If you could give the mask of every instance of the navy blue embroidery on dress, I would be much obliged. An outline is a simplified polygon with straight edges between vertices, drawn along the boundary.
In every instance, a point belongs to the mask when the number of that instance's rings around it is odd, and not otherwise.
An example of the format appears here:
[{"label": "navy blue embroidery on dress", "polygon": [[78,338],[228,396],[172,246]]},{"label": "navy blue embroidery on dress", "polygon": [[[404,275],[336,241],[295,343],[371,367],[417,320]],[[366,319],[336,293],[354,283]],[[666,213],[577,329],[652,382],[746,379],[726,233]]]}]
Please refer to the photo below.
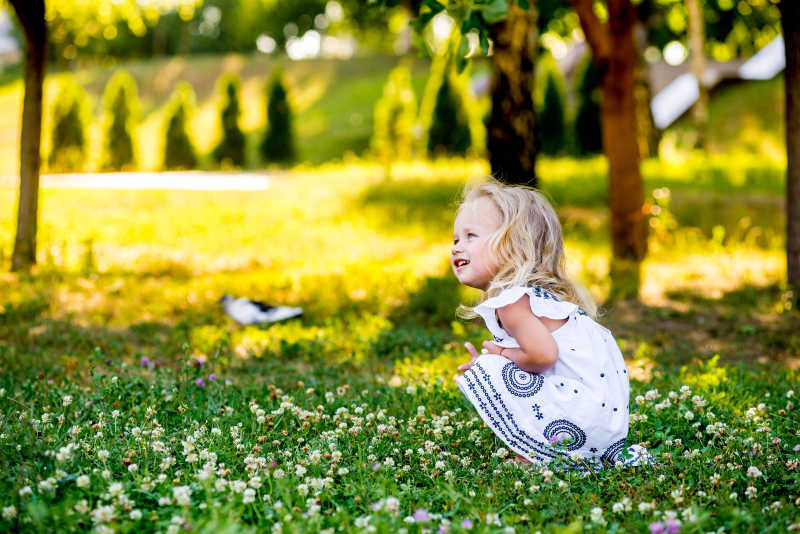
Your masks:
[{"label": "navy blue embroidery on dress", "polygon": [[609,463],[614,464],[618,461],[622,461],[621,453],[626,446],[626,438],[625,438],[613,443],[603,454],[601,457],[602,460]]},{"label": "navy blue embroidery on dress", "polygon": [[536,404],[535,403],[532,407],[532,408],[537,419],[539,420],[543,419],[544,415],[542,414],[540,405]]},{"label": "navy blue embroidery on dress", "polygon": [[522,370],[513,362],[506,363],[502,370],[502,378],[508,390],[514,395],[520,397],[529,397],[534,395],[540,391],[544,382],[544,377],[539,374],[526,372]]},{"label": "navy blue embroidery on dress", "polygon": [[[506,427],[511,435],[529,447],[529,454],[542,461],[559,457],[567,458],[567,454],[563,451],[559,451],[551,447],[547,444],[532,437],[518,426],[512,414],[495,388],[489,375],[481,364],[476,364],[471,371],[476,368],[480,371],[482,380],[477,382],[482,391],[492,408]],[[488,385],[503,411],[501,412],[494,404],[483,386],[483,380]],[[476,378],[479,376],[475,373]]]},{"label": "navy blue embroidery on dress", "polygon": [[552,442],[555,439],[559,439],[561,435],[566,434],[572,441],[566,447],[567,450],[572,451],[579,449],[586,443],[586,433],[573,423],[565,419],[559,419],[553,421],[546,426],[543,432],[544,437]]},{"label": "navy blue embroidery on dress", "polygon": [[592,447],[588,450],[590,450],[590,452],[594,453],[598,452],[598,449],[596,447]]},{"label": "navy blue embroidery on dress", "polygon": [[504,338],[493,335],[493,340],[498,343],[503,341],[504,339]]}]

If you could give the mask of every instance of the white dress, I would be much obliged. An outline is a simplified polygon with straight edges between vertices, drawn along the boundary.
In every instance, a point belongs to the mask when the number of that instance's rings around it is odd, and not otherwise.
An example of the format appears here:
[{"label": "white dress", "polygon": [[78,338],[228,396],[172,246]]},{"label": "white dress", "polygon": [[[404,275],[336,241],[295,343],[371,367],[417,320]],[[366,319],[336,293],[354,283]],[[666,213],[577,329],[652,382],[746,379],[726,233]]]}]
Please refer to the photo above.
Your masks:
[{"label": "white dress", "polygon": [[517,341],[500,327],[495,310],[513,303],[527,293],[534,316],[568,320],[551,334],[558,345],[558,362],[541,374],[525,372],[508,359],[497,354],[482,354],[468,371],[455,378],[462,392],[478,411],[484,421],[510,449],[533,463],[544,464],[560,457],[571,467],[582,468],[588,465],[598,469],[604,463],[630,465],[652,462],[652,458],[639,446],[627,447],[630,386],[624,359],[616,342],[610,331],[597,323],[574,303],[563,301],[553,294],[537,286],[509,288],[478,305],[475,310],[484,320],[498,347],[519,348]]}]

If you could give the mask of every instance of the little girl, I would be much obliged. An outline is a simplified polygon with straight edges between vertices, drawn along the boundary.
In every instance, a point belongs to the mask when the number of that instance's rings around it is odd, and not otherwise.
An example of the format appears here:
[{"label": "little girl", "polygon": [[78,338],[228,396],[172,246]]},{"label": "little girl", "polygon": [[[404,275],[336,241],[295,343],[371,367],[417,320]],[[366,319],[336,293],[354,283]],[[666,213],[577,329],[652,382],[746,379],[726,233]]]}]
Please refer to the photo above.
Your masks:
[{"label": "little girl", "polygon": [[456,378],[457,385],[498,437],[524,460],[541,465],[559,457],[572,466],[600,466],[604,463],[634,465],[651,459],[641,446],[626,447],[629,415],[629,383],[624,359],[612,334],[592,319],[597,309],[588,294],[566,275],[561,229],[553,208],[541,194],[527,187],[507,186],[493,180],[469,188],[455,218],[451,266],[460,283],[485,291],[485,300],[473,308],[460,307],[457,314],[463,318],[482,317],[494,340],[484,342],[481,356],[470,343],[465,343],[472,360],[458,369],[466,372]]}]

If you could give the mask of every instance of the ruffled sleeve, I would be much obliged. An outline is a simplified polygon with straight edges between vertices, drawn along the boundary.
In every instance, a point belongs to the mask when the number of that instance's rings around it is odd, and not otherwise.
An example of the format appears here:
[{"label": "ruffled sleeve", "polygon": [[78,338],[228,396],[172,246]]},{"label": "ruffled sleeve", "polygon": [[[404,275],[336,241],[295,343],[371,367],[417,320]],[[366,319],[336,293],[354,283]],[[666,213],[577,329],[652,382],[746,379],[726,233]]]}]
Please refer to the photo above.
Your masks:
[{"label": "ruffled sleeve", "polygon": [[534,315],[554,319],[566,319],[573,313],[579,310],[578,306],[572,302],[564,301],[552,293],[538,286],[526,287],[516,286],[504,290],[499,294],[484,301],[474,308],[475,312],[481,316],[492,334],[496,344],[510,348],[520,347],[514,338],[500,327],[496,314],[496,310],[517,301],[526,293],[529,297],[531,310]]}]

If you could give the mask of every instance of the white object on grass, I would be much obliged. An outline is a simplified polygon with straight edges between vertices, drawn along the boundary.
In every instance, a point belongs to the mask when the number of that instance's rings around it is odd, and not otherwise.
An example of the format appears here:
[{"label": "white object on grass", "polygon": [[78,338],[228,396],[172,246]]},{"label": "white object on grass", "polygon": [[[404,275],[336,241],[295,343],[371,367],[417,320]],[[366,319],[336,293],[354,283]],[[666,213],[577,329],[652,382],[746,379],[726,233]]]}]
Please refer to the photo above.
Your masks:
[{"label": "white object on grass", "polygon": [[248,325],[276,322],[298,316],[302,314],[302,308],[298,307],[275,306],[271,306],[259,301],[255,301],[245,298],[240,298],[236,299],[229,295],[225,295],[219,301],[222,305],[223,309],[228,316],[238,323]]}]

